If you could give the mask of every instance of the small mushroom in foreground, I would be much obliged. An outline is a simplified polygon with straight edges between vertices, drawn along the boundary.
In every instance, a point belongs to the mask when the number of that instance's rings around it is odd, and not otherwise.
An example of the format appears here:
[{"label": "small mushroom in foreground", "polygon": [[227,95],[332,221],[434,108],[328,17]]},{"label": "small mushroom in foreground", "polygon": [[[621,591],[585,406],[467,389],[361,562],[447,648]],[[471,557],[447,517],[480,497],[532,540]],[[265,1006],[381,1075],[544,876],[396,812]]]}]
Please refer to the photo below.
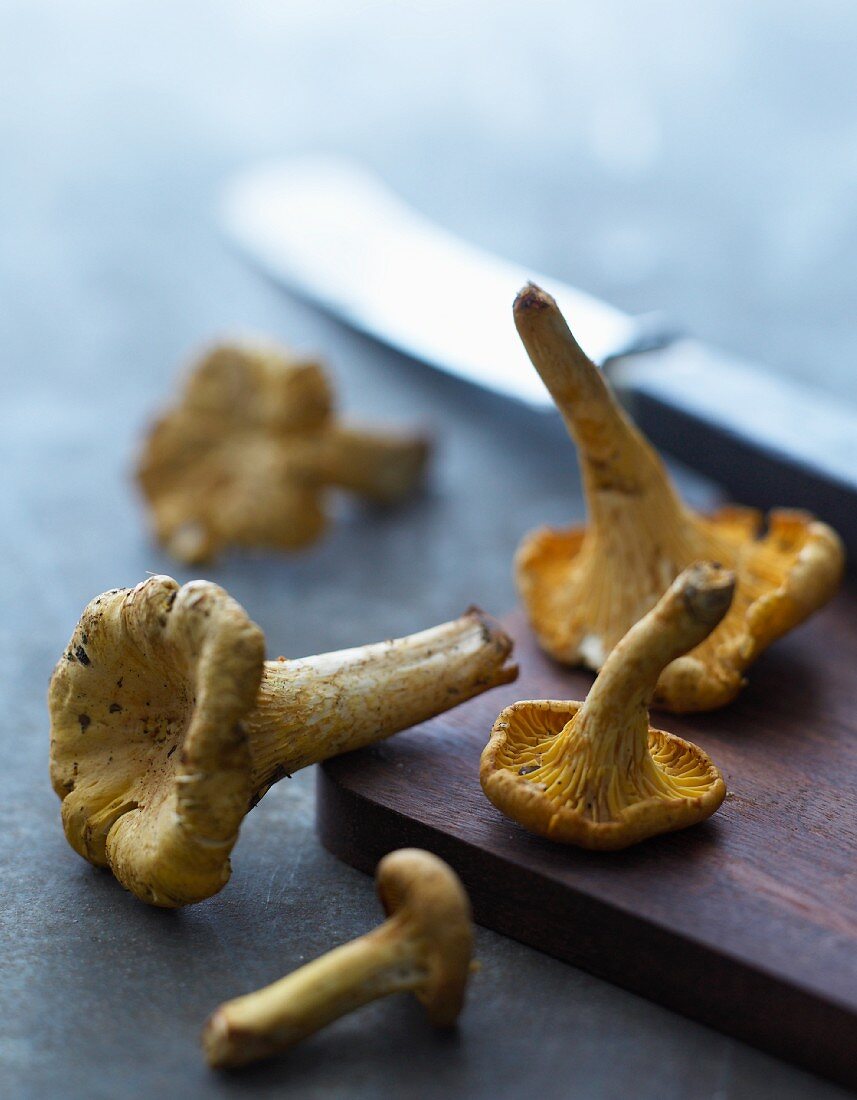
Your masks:
[{"label": "small mushroom in foreground", "polygon": [[264,661],[263,632],[222,588],[202,580],[180,586],[170,578],[156,575],[132,589],[109,591],[89,603],[52,677],[49,694],[51,725],[51,780],[62,802],[63,827],[70,845],[92,864],[109,867],[121,884],[145,902],[171,908],[199,901],[219,891],[230,876],[229,856],[244,816],[278,779],[308,765],[377,741],[427,719],[518,675],[516,667],[506,663],[513,643],[492,619],[473,608],[460,618],[401,639],[295,660]]},{"label": "small mushroom in foreground", "polygon": [[654,607],[611,651],[585,702],[523,701],[508,707],[499,715],[481,759],[480,780],[486,796],[505,814],[530,830],[554,840],[593,849],[619,849],[660,833],[681,829],[707,818],[718,809],[727,791],[721,774],[702,750],[685,740],[649,725],[648,706],[660,673],[668,663],[702,641],[720,623],[729,608],[734,589],[734,575],[718,566],[699,562],[683,572]]},{"label": "small mushroom in foreground", "polygon": [[542,528],[524,537],[516,557],[516,581],[540,645],[558,661],[599,669],[616,643],[655,603],[674,578],[695,560],[719,561],[736,572],[737,586],[731,610],[722,623],[695,651],[664,669],[655,698],[658,705],[677,712],[711,709],[730,702],[744,683],[743,673],[764,648],[796,626],[831,598],[842,576],[844,555],[840,539],[830,527],[801,511],[775,510],[766,521],[757,509],[727,507],[708,517],[695,514],[681,502],[659,457],[623,411],[602,374],[580,349],[551,296],[531,284],[521,291],[514,304],[515,323],[529,356],[556,403],[577,446],[589,515],[588,526],[561,530]]},{"label": "small mushroom in foreground", "polygon": [[376,870],[376,886],[388,919],[375,930],[324,955],[264,989],[222,1004],[206,1023],[201,1040],[209,1065],[219,1068],[236,1067],[284,1051],[340,1017],[372,1001],[394,993],[412,991],[422,1002],[431,1024],[438,1027],[453,1026],[462,1009],[473,949],[473,931],[468,898],[457,876],[441,859],[419,849],[403,849],[383,857]]},{"label": "small mushroom in foreground", "polygon": [[326,524],[326,497],[329,487],[339,487],[381,504],[392,504],[407,496],[422,478],[431,446],[424,436],[350,426],[335,418],[331,386],[318,362],[292,359],[278,347],[259,344],[220,344],[205,354],[189,375],[178,403],[155,423],[144,446],[138,467],[138,481],[151,507],[157,537],[174,557],[193,564],[207,561],[228,546],[298,549],[318,540]]}]

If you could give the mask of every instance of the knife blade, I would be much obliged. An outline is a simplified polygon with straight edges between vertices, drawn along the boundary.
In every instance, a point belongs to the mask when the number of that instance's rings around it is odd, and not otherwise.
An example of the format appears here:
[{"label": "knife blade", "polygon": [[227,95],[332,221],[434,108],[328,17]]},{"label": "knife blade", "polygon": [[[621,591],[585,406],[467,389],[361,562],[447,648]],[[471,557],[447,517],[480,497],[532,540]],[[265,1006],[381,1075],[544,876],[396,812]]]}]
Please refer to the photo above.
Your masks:
[{"label": "knife blade", "polygon": [[551,292],[574,323],[576,335],[591,358],[600,365],[612,357],[661,343],[665,335],[658,317],[635,318],[574,288],[466,244],[417,213],[371,174],[350,162],[326,156],[261,165],[237,176],[226,186],[221,202],[221,219],[229,235],[272,276],[342,319],[412,357],[536,407],[553,407],[550,399],[518,340],[510,339],[510,304],[523,283],[531,278]]},{"label": "knife blade", "polygon": [[347,160],[333,157],[307,157],[252,166],[226,183],[218,212],[227,235],[272,277],[362,331],[425,363],[539,409],[554,407],[514,333],[509,308],[519,288],[530,279],[554,295],[587,355],[604,366],[653,442],[723,485],[746,504],[805,506],[838,527],[850,551],[857,551],[857,407],[685,337],[680,339],[661,313],[636,318],[575,288],[463,242],[412,209],[369,172]]}]

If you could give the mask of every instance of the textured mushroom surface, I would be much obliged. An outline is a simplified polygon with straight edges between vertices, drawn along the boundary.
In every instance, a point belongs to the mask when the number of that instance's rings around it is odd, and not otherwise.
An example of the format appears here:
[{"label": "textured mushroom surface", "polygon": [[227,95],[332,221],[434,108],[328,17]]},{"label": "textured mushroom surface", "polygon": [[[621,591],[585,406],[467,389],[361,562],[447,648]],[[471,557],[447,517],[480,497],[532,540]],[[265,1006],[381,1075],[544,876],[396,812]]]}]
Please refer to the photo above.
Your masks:
[{"label": "textured mushroom surface", "polygon": [[221,1005],[205,1024],[202,1042],[209,1064],[216,1067],[236,1067],[285,1050],[336,1019],[372,1001],[394,993],[411,992],[422,1002],[430,1023],[438,1027],[453,1026],[463,1007],[473,948],[473,930],[469,900],[461,882],[449,866],[427,851],[403,848],[384,857],[376,869],[376,886],[388,919],[375,930],[324,955],[268,987]]},{"label": "textured mushroom surface", "polygon": [[295,660],[264,661],[264,636],[242,608],[219,586],[197,580],[181,587],[169,577],[156,576],[131,589],[107,592],[90,602],[53,674],[49,691],[52,784],[62,801],[63,828],[72,847],[92,864],[109,867],[126,888],[148,903],[172,907],[199,901],[218,891],[230,877],[229,856],[245,814],[278,779],[303,767],[392,735],[514,677],[518,669],[506,662],[513,644],[495,622],[475,608],[455,620],[401,639]]},{"label": "textured mushroom surface", "polygon": [[655,834],[682,828],[709,817],[720,805],[727,792],[721,774],[701,748],[648,724],[648,705],[662,668],[711,632],[727,613],[734,590],[734,576],[720,567],[701,562],[683,572],[657,604],[612,650],[585,702],[540,700],[517,702],[500,713],[481,760],[480,779],[486,795],[503,812],[527,828],[555,840],[595,849],[620,849]]},{"label": "textured mushroom surface", "polygon": [[774,510],[767,518],[754,508],[728,507],[708,517],[695,514],[678,498],[662,461],[621,408],[602,374],[580,349],[552,298],[532,284],[520,292],[514,307],[516,325],[530,357],[554,399],[577,446],[589,514],[586,528],[538,529],[523,538],[516,557],[516,583],[541,646],[558,661],[598,669],[625,632],[650,609],[681,570],[698,560],[718,561],[736,572],[737,586],[732,608],[718,628],[690,654],[664,669],[656,694],[656,704],[676,712],[711,709],[729,702],[743,686],[745,670],[761,652],[830,599],[842,578],[844,555],[840,539],[830,527],[799,510]]},{"label": "textured mushroom surface", "polygon": [[341,423],[335,415],[332,388],[319,363],[294,359],[276,345],[220,344],[204,355],[188,376],[178,403],[155,423],[145,443],[138,466],[138,481],[150,506],[157,537],[175,557],[188,562],[208,561],[227,546],[298,549],[319,539],[326,525],[326,494],[330,487],[339,487],[380,503],[393,503],[410,493],[422,478],[429,451],[428,440],[422,436],[372,430]]}]

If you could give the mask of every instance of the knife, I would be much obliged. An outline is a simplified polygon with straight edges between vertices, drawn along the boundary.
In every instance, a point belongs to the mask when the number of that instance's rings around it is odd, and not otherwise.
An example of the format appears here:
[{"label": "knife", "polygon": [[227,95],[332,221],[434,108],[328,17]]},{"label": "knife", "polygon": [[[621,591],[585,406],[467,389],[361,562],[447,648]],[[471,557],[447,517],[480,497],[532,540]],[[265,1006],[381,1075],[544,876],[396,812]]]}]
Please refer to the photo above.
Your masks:
[{"label": "knife", "polygon": [[684,336],[680,338],[661,313],[634,317],[577,289],[465,243],[409,207],[372,174],[348,160],[331,157],[307,157],[256,165],[229,180],[221,196],[218,215],[227,235],[270,276],[354,327],[416,359],[538,409],[553,410],[552,402],[514,334],[510,309],[516,292],[530,279],[553,294],[586,353],[607,370],[641,427],[655,444],[725,486],[736,499],[763,507],[782,506],[806,507],[835,526],[857,558],[857,408]]}]

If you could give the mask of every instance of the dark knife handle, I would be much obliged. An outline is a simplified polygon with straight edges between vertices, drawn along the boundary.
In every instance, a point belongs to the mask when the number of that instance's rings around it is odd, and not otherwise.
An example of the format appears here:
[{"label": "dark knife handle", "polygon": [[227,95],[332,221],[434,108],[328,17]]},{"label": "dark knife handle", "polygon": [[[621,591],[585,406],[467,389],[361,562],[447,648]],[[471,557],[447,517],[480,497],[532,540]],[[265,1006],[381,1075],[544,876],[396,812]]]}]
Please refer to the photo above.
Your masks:
[{"label": "dark knife handle", "polygon": [[763,370],[693,340],[683,339],[666,348],[616,361],[607,368],[631,409],[637,423],[655,445],[724,486],[736,501],[765,508],[780,506],[807,509],[834,527],[842,537],[852,563],[857,563],[857,410],[836,397]]}]

